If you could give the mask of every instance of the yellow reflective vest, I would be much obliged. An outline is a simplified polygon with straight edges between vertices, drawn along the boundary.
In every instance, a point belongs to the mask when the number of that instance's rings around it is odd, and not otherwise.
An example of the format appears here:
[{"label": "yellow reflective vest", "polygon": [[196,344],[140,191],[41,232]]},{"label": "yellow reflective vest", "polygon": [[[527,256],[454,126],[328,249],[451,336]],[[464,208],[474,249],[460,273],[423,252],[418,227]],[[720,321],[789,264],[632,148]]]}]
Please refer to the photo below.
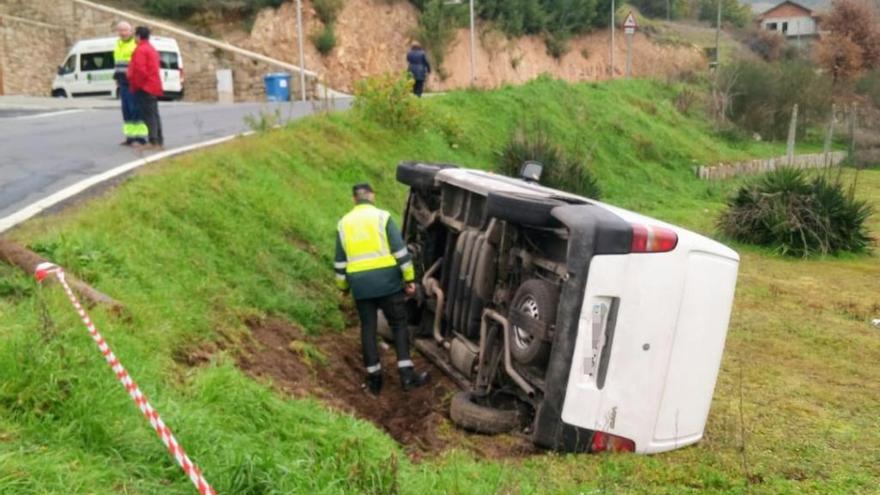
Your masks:
[{"label": "yellow reflective vest", "polygon": [[337,228],[337,244],[335,266],[337,283],[340,289],[351,288],[355,299],[374,298],[392,294],[402,290],[402,282],[412,282],[415,278],[415,272],[411,258],[398,229],[388,212],[367,203],[363,203],[356,206],[339,221]]}]

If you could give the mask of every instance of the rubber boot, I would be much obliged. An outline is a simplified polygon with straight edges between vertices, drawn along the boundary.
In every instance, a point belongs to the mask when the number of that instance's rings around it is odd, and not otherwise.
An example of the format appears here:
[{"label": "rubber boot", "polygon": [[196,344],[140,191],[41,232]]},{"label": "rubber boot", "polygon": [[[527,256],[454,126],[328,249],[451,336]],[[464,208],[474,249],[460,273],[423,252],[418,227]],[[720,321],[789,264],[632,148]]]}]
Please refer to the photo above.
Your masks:
[{"label": "rubber boot", "polygon": [[381,391],[383,383],[382,373],[381,372],[371,373],[367,374],[365,382],[365,386],[370,393],[374,395],[379,395]]},{"label": "rubber boot", "polygon": [[422,386],[429,382],[430,377],[428,371],[420,372],[416,372],[413,367],[407,366],[399,369],[401,384],[404,391],[408,391]]}]

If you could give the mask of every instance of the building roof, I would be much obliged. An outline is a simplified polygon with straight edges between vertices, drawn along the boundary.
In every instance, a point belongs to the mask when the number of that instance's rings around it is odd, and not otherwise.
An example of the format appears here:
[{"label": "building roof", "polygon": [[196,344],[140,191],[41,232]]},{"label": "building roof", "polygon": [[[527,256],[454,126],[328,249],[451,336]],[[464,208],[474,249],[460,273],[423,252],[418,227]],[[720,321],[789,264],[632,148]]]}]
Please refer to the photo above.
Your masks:
[{"label": "building roof", "polygon": [[770,8],[757,16],[758,21],[769,18],[792,17],[813,17],[817,14],[812,10],[802,5],[792,1],[786,0]]}]

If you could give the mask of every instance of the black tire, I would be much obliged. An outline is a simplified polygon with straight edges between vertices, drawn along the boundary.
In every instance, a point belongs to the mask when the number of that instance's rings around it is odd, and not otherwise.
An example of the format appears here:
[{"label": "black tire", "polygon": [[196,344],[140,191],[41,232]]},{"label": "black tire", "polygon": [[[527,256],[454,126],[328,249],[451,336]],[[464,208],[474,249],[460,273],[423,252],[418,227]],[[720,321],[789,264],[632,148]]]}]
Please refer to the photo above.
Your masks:
[{"label": "black tire", "polygon": [[450,405],[450,416],[453,422],[460,427],[470,431],[486,434],[496,434],[509,432],[518,429],[522,426],[523,416],[522,412],[511,399],[504,404],[493,404],[487,399],[479,399],[471,392],[462,391],[454,395]]},{"label": "black tire", "polygon": [[554,207],[567,204],[562,201],[538,196],[508,192],[489,192],[487,198],[487,212],[488,216],[515,223],[544,227],[557,225],[558,221],[550,214]]},{"label": "black tire", "polygon": [[65,90],[60,88],[58,89],[53,89],[50,95],[54,98],[66,98],[67,94]]},{"label": "black tire", "polygon": [[417,162],[403,162],[398,165],[396,175],[397,181],[414,188],[421,189],[428,189],[434,187],[434,177],[436,173],[445,168],[450,168],[455,166],[442,164],[429,164]]},{"label": "black tire", "polygon": [[[559,294],[557,288],[551,283],[537,279],[530,279],[520,285],[515,294],[511,307],[511,311],[520,310],[530,314],[534,318],[548,325],[555,323]],[[546,363],[550,348],[549,342],[532,335],[511,323],[509,330],[509,339],[511,356],[518,362],[524,365],[540,366]]]}]

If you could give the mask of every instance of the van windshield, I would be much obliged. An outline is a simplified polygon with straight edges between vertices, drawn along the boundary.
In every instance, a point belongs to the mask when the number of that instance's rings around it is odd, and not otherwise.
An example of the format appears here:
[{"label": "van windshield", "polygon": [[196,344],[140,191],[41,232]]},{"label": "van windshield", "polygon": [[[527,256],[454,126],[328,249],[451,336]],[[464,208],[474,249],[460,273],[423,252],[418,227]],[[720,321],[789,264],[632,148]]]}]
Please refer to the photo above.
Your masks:
[{"label": "van windshield", "polygon": [[173,52],[159,51],[160,59],[160,68],[163,69],[179,70],[180,68],[179,61],[177,53]]},{"label": "van windshield", "polygon": [[80,56],[80,70],[84,72],[114,69],[114,60],[112,52],[95,52],[93,53],[82,53]]}]

